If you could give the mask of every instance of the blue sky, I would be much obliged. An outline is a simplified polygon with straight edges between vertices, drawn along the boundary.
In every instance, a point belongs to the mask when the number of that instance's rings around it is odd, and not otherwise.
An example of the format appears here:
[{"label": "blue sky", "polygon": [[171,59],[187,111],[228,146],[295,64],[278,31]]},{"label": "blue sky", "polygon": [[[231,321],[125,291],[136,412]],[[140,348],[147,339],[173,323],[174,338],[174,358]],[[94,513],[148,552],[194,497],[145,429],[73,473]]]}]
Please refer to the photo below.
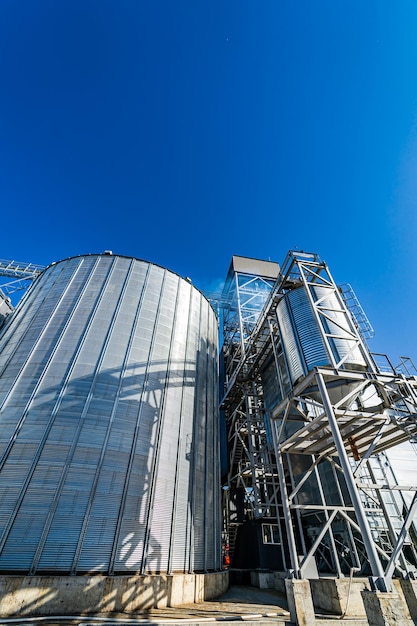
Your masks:
[{"label": "blue sky", "polygon": [[1,257],[44,264],[73,255],[108,250],[156,262],[192,279],[199,288],[214,290],[226,273],[233,253],[282,262],[289,248],[318,252],[328,264],[337,282],[351,282],[376,331],[370,349],[387,353],[394,359],[404,354],[417,358],[416,316],[417,152],[417,5],[415,1],[229,0],[126,1],[88,0],[2,0],[0,7],[0,162]]}]

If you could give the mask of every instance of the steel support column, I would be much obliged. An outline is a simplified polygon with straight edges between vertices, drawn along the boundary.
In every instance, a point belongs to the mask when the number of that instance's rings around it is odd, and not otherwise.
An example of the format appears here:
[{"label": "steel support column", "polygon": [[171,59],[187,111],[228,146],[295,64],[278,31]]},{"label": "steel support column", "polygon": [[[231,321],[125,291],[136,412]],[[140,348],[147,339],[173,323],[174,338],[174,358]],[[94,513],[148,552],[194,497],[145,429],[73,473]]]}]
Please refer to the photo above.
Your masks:
[{"label": "steel support column", "polygon": [[340,464],[343,470],[346,483],[352,502],[357,520],[362,534],[362,539],[364,543],[375,584],[382,591],[387,591],[387,587],[384,570],[377,553],[370,528],[363,507],[359,492],[354,479],[349,461],[343,442],[324,379],[321,373],[317,372],[316,377],[319,389],[339,458]]},{"label": "steel support column", "polygon": [[287,534],[288,545],[290,557],[291,567],[294,572],[296,578],[300,578],[300,573],[298,557],[296,544],[291,515],[288,494],[285,480],[285,476],[282,455],[278,447],[276,432],[276,428],[272,428],[272,434],[276,457],[277,470],[278,474],[281,496],[284,520]]}]

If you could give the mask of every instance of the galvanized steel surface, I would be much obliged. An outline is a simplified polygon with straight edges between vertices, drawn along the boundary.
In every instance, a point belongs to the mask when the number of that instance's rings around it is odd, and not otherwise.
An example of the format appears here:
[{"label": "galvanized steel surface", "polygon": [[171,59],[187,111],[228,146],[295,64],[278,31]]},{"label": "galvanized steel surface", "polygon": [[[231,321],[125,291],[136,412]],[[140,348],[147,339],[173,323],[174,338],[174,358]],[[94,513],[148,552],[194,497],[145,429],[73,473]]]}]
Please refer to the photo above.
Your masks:
[{"label": "galvanized steel surface", "polygon": [[127,257],[92,255],[61,261],[44,271],[0,332],[0,565],[1,571],[120,572],[194,571],[220,569],[220,534],[217,399],[217,321],[211,306],[199,291],[175,274],[155,265]]},{"label": "galvanized steel surface", "polygon": [[[281,332],[281,336],[290,376],[293,385],[316,366],[332,365],[332,358],[338,362],[345,357],[345,365],[365,367],[366,363],[359,349],[348,338],[350,333],[356,333],[346,314],[341,308],[333,289],[323,286],[315,286],[309,290],[315,302],[320,302],[320,310],[327,314],[323,318],[325,327],[321,328],[316,316],[306,288],[300,287],[288,292],[279,303],[277,309],[277,317]],[[326,343],[326,335],[330,340]]]}]

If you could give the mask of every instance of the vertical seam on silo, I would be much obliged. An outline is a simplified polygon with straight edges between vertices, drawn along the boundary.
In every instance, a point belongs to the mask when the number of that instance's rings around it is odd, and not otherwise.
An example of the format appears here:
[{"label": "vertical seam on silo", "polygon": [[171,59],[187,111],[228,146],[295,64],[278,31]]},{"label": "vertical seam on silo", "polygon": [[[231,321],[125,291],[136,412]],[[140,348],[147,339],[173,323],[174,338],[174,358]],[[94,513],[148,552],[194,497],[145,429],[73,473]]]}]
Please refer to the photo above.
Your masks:
[{"label": "vertical seam on silo", "polygon": [[[188,353],[190,338],[190,318],[192,299],[191,287],[187,284],[190,294],[188,309],[187,324],[187,331],[184,362],[180,408],[178,431],[174,487],[173,504],[171,518],[171,524],[168,559],[167,568],[167,573],[171,574],[172,568],[172,564],[175,541],[176,522],[177,512],[178,488],[179,461],[181,446],[183,422],[184,399],[186,384],[186,379],[188,360]],[[178,295],[180,290],[181,284],[186,286],[186,283],[180,282],[178,289]],[[173,333],[174,335],[175,328],[173,328]]]},{"label": "vertical seam on silo", "polygon": [[[30,396],[26,404],[21,417],[18,422],[12,436],[10,437],[9,442],[0,458],[0,471],[1,471],[24,423],[36,394],[44,379],[45,374],[48,369],[53,358],[57,351],[58,343],[56,343]],[[31,351],[30,354],[32,354],[37,346],[43,334],[51,321],[51,316],[46,324],[45,324],[41,334],[38,338]],[[61,296],[57,305],[52,312],[52,316],[61,302],[68,290],[68,287]],[[72,283],[81,265],[77,266],[77,271],[72,275],[70,283]],[[64,326],[58,341],[61,339],[67,327],[68,321]],[[19,377],[22,372],[28,363],[29,359],[26,359],[25,363],[22,367],[19,373]],[[11,394],[14,386],[17,380],[17,377],[8,393],[8,398]],[[2,405],[0,412],[3,407]]]},{"label": "vertical seam on silo", "polygon": [[[47,329],[50,325],[55,314],[63,299],[67,293],[71,284],[78,272],[82,264],[82,260],[76,268],[71,278],[71,281],[62,293],[39,334],[24,362],[11,385],[7,393],[0,404],[0,412],[5,406],[11,394],[21,378],[23,372],[29,363],[36,349],[44,335]],[[1,376],[24,339],[24,338],[29,331],[35,319],[34,316],[14,350],[5,364],[0,375]],[[55,279],[53,286],[58,282],[64,268],[63,268],[59,275]],[[45,294],[44,302],[48,294]],[[37,308],[39,309],[41,305]]]},{"label": "vertical seam on silo", "polygon": [[[34,305],[34,301],[24,307],[24,314],[22,314],[21,318],[16,321],[15,325],[13,324],[14,318],[18,316],[19,311],[22,307],[22,302],[27,300],[29,294],[32,295],[32,290],[35,290],[33,285],[19,302],[17,307],[15,308],[6,325],[0,330],[0,337],[1,341],[5,341],[4,346],[6,346],[8,341],[15,335],[17,330],[23,322],[26,317],[29,317],[31,310]],[[0,376],[2,375],[9,363],[13,355],[20,345],[31,327],[31,322],[22,335],[14,350],[7,359],[0,372]],[[53,286],[55,284],[65,269],[61,267],[58,276],[54,279]],[[43,273],[42,278],[46,277],[44,281],[48,285],[48,275]],[[42,301],[38,307],[38,311],[47,296],[47,294],[45,294]],[[41,285],[40,290],[44,289],[45,286]]]},{"label": "vertical seam on silo", "polygon": [[[208,532],[208,517],[209,515],[207,503],[209,484],[209,439],[208,390],[209,352],[209,343],[207,338],[205,348],[206,352],[205,373],[206,373],[205,396],[205,418],[204,422],[205,448],[204,471],[204,482],[205,490],[203,504],[204,502],[204,571],[207,572]],[[208,303],[206,303],[207,317],[205,337],[208,338],[210,325]],[[211,419],[210,421],[212,426],[213,419]]]},{"label": "vertical seam on silo", "polygon": [[[70,449],[65,462],[48,514],[32,563],[30,570],[31,575],[35,573],[53,521],[67,476],[71,465],[81,432],[84,420],[93,397],[99,371],[103,362],[121,304],[131,270],[131,268],[124,280],[123,286],[118,297],[118,301],[108,330],[106,331],[105,340],[101,348],[100,355],[95,367],[93,381],[81,412],[76,430],[74,434]],[[93,321],[105,294],[106,288],[116,268],[118,260],[116,256],[112,261],[111,267],[96,305],[94,313],[91,319],[90,328]],[[87,333],[84,336],[86,339]]]},{"label": "vertical seam on silo", "polygon": [[[293,310],[295,306],[290,298],[292,297],[289,295],[285,302],[287,308],[288,316],[290,321],[292,333],[297,347],[302,358],[301,366],[304,376],[307,372],[308,371],[306,358],[305,351],[300,340],[299,333],[299,324],[296,322]],[[296,290],[293,290],[288,293],[295,293]],[[311,307],[311,304],[309,298],[308,300]]]},{"label": "vertical seam on silo", "polygon": [[[102,447],[100,457],[98,461],[92,486],[90,490],[90,495],[86,510],[84,515],[82,527],[80,532],[71,570],[72,575],[76,573],[89,521],[94,498],[96,493],[97,486],[107,447],[114,418],[119,402],[120,392],[124,382],[124,377],[128,364],[137,327],[143,300],[146,291],[150,270],[150,265],[148,264],[140,296],[136,310],[122,367],[118,386],[104,441]],[[132,261],[132,266],[129,272],[130,277],[135,261]]]},{"label": "vertical seam on silo", "polygon": [[[275,367],[276,377],[277,378],[280,391],[280,397],[281,395],[280,401],[284,396],[284,388],[282,378],[282,373],[279,364],[278,351],[274,336],[271,317],[268,317],[268,325],[270,341],[272,346]],[[279,342],[281,345],[281,338],[278,321],[277,323],[278,327],[278,332]]]},{"label": "vertical seam on silo", "polygon": [[212,556],[212,565],[211,569],[217,569],[217,497],[217,472],[216,468],[217,464],[216,445],[217,432],[216,427],[217,408],[214,390],[216,378],[213,366],[215,359],[215,355],[213,351],[214,346],[212,340],[213,334],[211,311],[211,307],[207,306],[208,316],[208,361],[207,366],[211,376],[208,380],[208,389],[207,398],[211,398],[210,409],[208,407],[208,416],[210,420],[211,428],[211,434],[209,438],[211,452],[207,460],[210,468],[211,476],[211,484],[209,483],[209,489],[211,493],[212,506],[209,512],[211,533],[211,541],[210,541]]},{"label": "vertical seam on silo", "polygon": [[[17,502],[0,539],[0,553],[2,552],[9,533],[19,510],[30,481],[36,468],[37,464],[46,442],[46,439],[54,422],[68,379],[73,368],[73,365],[68,371],[65,384],[62,387],[59,396],[51,413],[51,417],[33,460],[31,466],[21,489]],[[73,315],[72,313],[64,327],[60,339],[62,338]],[[24,413],[18,425],[19,431],[26,417],[26,413]],[[98,259],[90,273],[88,281],[90,281],[98,262]],[[11,448],[18,435],[17,428],[13,441],[9,444]],[[52,358],[58,348],[59,343],[58,341],[50,358]],[[0,472],[5,462],[6,458],[2,458],[0,466]],[[87,288],[87,284],[79,296],[79,301]],[[50,361],[47,362],[49,366]]]},{"label": "vertical seam on silo", "polygon": [[[197,378],[198,374],[196,352],[194,347],[194,358],[193,401],[193,411],[191,417],[191,435],[190,446],[187,497],[186,513],[185,544],[186,548],[183,561],[183,572],[189,572],[191,567],[192,551],[192,532],[193,520],[192,497],[192,491],[194,483],[195,461],[194,463],[195,437],[194,424],[195,424],[194,411],[195,401],[197,386]],[[194,301],[193,296],[197,294],[192,289],[190,293],[189,314],[189,326],[187,330],[187,336],[193,332],[194,337],[199,337],[200,325],[197,334],[192,329],[192,312],[194,308]]]},{"label": "vertical seam on silo", "polygon": [[285,353],[287,352],[284,346],[283,339],[283,330],[279,321],[278,308],[282,302],[288,309],[285,299],[280,299],[275,309],[275,320],[277,324],[278,330],[279,339],[282,347],[282,353],[287,375],[288,380],[290,385],[292,385],[292,379],[290,367],[288,360],[288,355]]},{"label": "vertical seam on silo", "polygon": [[[30,312],[30,311],[33,306],[33,302],[28,304],[27,302],[32,296],[32,292],[35,291],[35,285],[37,290],[39,288],[37,283],[40,283],[46,274],[46,270],[51,269],[47,267],[37,276],[26,292],[19,301],[17,305],[12,312],[13,313],[12,317],[19,312],[21,308],[25,309],[26,314]],[[3,327],[0,332],[0,340],[2,340],[7,333],[10,329],[8,322],[7,321],[7,325]],[[14,335],[15,330],[11,330],[9,334]],[[64,268],[61,268],[60,275],[64,270]],[[45,296],[42,301],[43,302],[46,296]],[[19,326],[21,322],[17,325]]]},{"label": "vertical seam on silo", "polygon": [[221,485],[220,462],[220,427],[219,422],[220,418],[219,401],[219,360],[218,343],[219,327],[217,317],[214,315],[211,332],[212,342],[214,339],[213,350],[213,403],[213,408],[214,414],[213,418],[215,426],[213,433],[213,459],[214,471],[213,498],[215,509],[215,515],[214,519],[215,529],[214,539],[215,559],[215,570],[220,569],[221,563],[221,503],[220,499],[221,493],[220,489]]},{"label": "vertical seam on silo", "polygon": [[[141,568],[141,575],[146,571],[149,546],[149,540],[151,531],[153,516],[153,510],[155,497],[156,485],[155,484],[159,467],[159,459],[161,448],[161,435],[163,431],[163,427],[165,416],[166,395],[171,369],[171,364],[173,345],[174,330],[177,318],[179,294],[179,284],[178,284],[175,302],[174,314],[169,348],[167,362],[166,374],[159,412],[159,417],[157,425],[157,432],[155,440],[155,450],[151,473],[149,502],[147,518],[145,528],[143,558]],[[161,294],[160,301],[162,301],[163,289],[161,289]],[[164,276],[164,286],[165,284],[165,274]]]},{"label": "vertical seam on silo", "polygon": [[[124,510],[129,487],[133,464],[135,458],[137,441],[138,439],[143,407],[143,401],[142,398],[138,411],[135,429],[133,436],[131,448],[124,486],[118,514],[113,546],[109,561],[109,567],[108,571],[111,576],[114,572],[114,565],[118,548]],[[154,322],[147,363],[145,369],[144,379],[141,392],[142,396],[147,386],[149,377],[149,370],[151,363],[155,340],[156,335],[157,323],[161,306],[161,296],[160,296]],[[164,270],[160,293],[162,294],[166,276],[166,272]]]},{"label": "vertical seam on silo", "polygon": [[[193,420],[192,443],[193,448],[191,457],[192,459],[192,465],[190,468],[191,484],[189,490],[191,494],[190,503],[190,534],[189,543],[190,547],[188,572],[191,573],[195,570],[195,551],[194,547],[195,537],[195,520],[196,490],[197,452],[198,422],[198,413],[199,387],[200,371],[198,365],[199,348],[196,352],[196,373],[194,395],[194,402],[193,406],[194,410]],[[200,298],[199,305],[199,313],[198,332],[197,336],[199,340],[201,336],[202,301]]]}]

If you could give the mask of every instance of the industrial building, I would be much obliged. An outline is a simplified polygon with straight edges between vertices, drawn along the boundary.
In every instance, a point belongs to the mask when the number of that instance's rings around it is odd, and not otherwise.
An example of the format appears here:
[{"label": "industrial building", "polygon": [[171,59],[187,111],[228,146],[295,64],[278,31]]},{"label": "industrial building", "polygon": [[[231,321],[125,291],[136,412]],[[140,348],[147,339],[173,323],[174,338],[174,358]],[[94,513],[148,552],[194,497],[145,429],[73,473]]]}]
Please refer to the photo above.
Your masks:
[{"label": "industrial building", "polygon": [[[293,591],[295,582],[309,580],[312,588],[322,580],[367,577],[372,596],[392,593],[392,577],[410,581],[417,572],[415,515],[417,484],[400,485],[393,451],[401,444],[412,454],[417,431],[417,378],[409,360],[396,369],[386,357],[371,354],[365,337],[371,328],[351,288],[337,286],[325,262],[317,254],[290,250],[283,264],[233,256],[222,294],[203,294],[186,279],[149,262],[108,253],[70,258],[44,268],[0,261],[0,273],[13,279],[0,300],[0,547],[0,573],[21,576],[21,584],[53,574],[55,582],[99,576],[109,585],[118,577],[143,577],[160,590],[146,601],[155,606],[216,595],[226,587],[229,573],[232,581]],[[7,297],[22,280],[34,281],[14,310]],[[171,593],[179,578],[189,589],[176,599]],[[223,345],[218,363],[218,323]],[[104,594],[97,603],[103,610]]]}]

